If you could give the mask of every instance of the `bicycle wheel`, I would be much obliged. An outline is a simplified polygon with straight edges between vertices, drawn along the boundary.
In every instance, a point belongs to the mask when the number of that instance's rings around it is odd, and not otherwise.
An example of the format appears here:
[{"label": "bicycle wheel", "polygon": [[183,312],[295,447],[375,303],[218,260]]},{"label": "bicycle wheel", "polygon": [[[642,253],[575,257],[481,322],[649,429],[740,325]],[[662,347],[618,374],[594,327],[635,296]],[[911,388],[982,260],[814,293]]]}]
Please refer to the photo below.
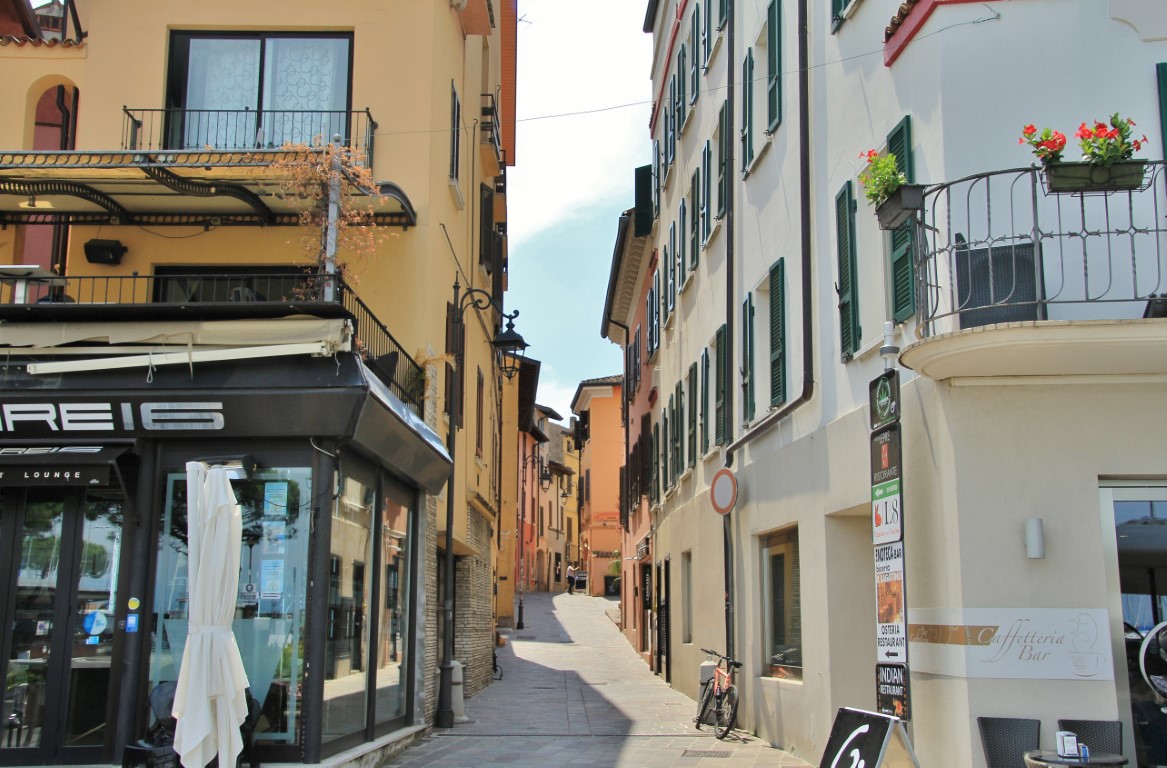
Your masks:
[{"label": "bicycle wheel", "polygon": [[702,695],[698,710],[698,715],[695,722],[696,729],[700,730],[702,725],[704,724],[712,706],[713,697],[713,684],[711,680],[706,686]]},{"label": "bicycle wheel", "polygon": [[715,729],[715,735],[719,740],[723,740],[735,726],[738,704],[738,693],[735,685],[730,685],[725,691],[722,698],[720,707],[716,710],[717,718]]}]

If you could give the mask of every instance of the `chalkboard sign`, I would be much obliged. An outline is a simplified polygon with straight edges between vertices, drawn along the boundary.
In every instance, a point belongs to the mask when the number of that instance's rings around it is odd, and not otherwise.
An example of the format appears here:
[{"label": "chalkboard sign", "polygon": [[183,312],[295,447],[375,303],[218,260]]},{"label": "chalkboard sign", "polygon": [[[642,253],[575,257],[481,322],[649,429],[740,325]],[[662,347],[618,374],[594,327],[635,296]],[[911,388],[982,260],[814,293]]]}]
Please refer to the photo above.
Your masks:
[{"label": "chalkboard sign", "polygon": [[819,768],[877,768],[881,766],[888,768],[919,768],[919,764],[914,754],[903,723],[900,719],[876,713],[844,707],[838,710]]}]

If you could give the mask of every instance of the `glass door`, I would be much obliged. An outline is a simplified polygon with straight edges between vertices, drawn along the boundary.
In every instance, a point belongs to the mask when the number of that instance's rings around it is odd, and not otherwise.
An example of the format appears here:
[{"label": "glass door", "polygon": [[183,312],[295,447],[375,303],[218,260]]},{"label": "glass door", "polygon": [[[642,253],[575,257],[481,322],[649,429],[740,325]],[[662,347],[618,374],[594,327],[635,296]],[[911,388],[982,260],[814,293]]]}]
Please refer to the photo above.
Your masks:
[{"label": "glass door", "polygon": [[1167,717],[1161,702],[1143,678],[1139,666],[1139,654],[1143,638],[1156,625],[1167,620],[1167,487],[1143,486],[1104,489],[1112,502],[1115,525],[1120,593],[1129,688],[1129,701],[1121,705],[1129,709],[1133,725],[1135,764],[1140,768],[1167,765]]},{"label": "glass door", "polygon": [[112,664],[113,620],[121,545],[122,495],[105,489],[34,487],[4,489],[0,551],[12,587],[0,593],[0,613],[8,627],[3,641],[5,682],[3,706],[4,733],[0,740],[0,763],[73,763],[99,760],[105,740]]}]

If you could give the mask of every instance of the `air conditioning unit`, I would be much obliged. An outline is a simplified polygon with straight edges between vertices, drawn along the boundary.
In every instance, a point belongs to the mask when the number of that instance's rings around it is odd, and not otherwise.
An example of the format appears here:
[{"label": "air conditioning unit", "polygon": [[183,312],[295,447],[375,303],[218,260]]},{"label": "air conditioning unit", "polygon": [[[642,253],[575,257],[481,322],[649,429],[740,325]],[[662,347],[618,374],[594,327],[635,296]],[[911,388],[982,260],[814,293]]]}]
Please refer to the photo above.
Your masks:
[{"label": "air conditioning unit", "polygon": [[467,5],[468,0],[450,0],[450,5],[453,10],[460,12],[464,11]]}]

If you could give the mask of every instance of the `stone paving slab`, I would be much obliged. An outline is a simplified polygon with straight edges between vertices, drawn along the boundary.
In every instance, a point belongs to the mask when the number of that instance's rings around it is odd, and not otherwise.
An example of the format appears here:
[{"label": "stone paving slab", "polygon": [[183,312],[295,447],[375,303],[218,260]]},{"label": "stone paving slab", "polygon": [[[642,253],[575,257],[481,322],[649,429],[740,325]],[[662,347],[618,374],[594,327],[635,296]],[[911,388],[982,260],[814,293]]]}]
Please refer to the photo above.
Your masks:
[{"label": "stone paving slab", "polygon": [[805,762],[739,730],[723,741],[716,740],[708,726],[699,732],[693,725],[697,704],[653,674],[606,614],[614,604],[611,600],[583,595],[536,593],[524,597],[524,629],[504,631],[509,641],[497,653],[505,676],[463,704],[470,722],[435,730],[387,764],[404,768],[572,768],[579,765],[599,768],[809,768]]}]

